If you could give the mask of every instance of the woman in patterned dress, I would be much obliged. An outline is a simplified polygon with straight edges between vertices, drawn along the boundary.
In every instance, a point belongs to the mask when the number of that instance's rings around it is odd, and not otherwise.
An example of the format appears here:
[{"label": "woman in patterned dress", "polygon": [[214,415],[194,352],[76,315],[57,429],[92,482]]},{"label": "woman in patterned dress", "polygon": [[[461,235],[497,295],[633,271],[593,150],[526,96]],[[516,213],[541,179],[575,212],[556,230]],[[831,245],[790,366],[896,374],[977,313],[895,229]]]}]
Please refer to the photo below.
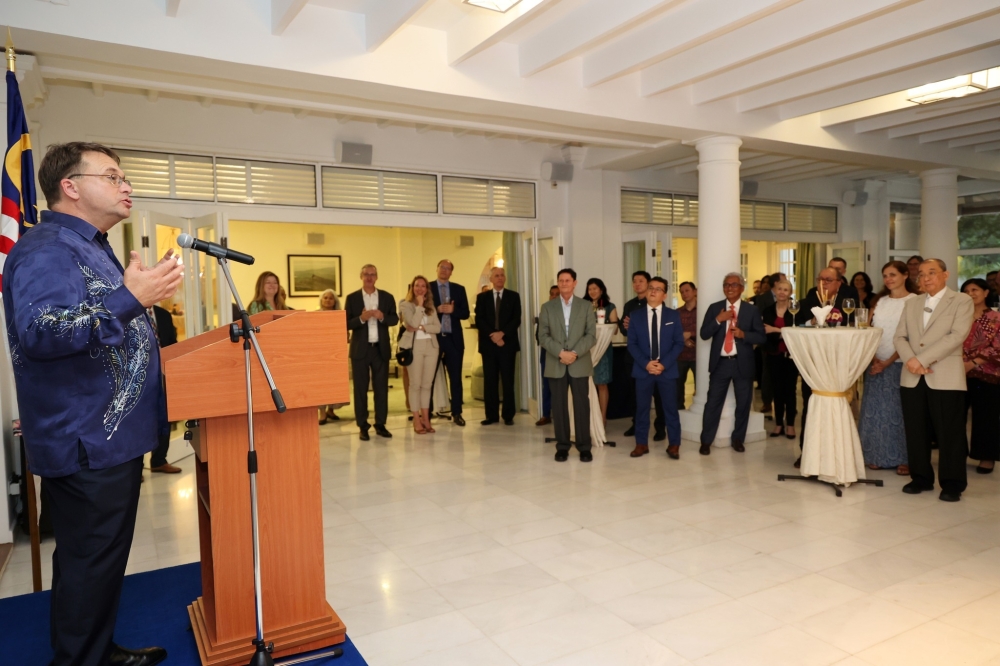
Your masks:
[{"label": "woman in patterned dress", "polygon": [[985,280],[974,278],[963,283],[962,292],[970,296],[974,304],[974,322],[963,347],[963,358],[967,375],[967,403],[972,413],[972,424],[970,446],[970,458],[980,461],[975,471],[982,474],[992,473],[996,461],[1000,459],[1000,313],[994,312],[985,304],[989,293],[989,285]]},{"label": "woman in patterned dress", "polygon": [[872,314],[872,326],[882,328],[882,337],[864,381],[864,391],[859,420],[859,433],[866,464],[872,469],[896,468],[898,475],[909,475],[906,441],[900,397],[900,380],[902,365],[893,343],[893,338],[906,301],[913,297],[913,287],[908,278],[907,265],[900,261],[891,261],[882,268],[884,287],[876,297]]},{"label": "woman in patterned dress", "polygon": [[[587,283],[586,293],[584,299],[591,302],[595,312],[595,316],[600,321],[599,313],[603,313],[603,324],[618,323],[618,317],[615,305],[610,302],[605,285],[600,278],[590,278]],[[606,427],[607,421],[606,415],[609,398],[608,385],[612,380],[613,360],[613,352],[610,345],[594,368],[593,375],[593,380],[598,392],[603,422]]]}]

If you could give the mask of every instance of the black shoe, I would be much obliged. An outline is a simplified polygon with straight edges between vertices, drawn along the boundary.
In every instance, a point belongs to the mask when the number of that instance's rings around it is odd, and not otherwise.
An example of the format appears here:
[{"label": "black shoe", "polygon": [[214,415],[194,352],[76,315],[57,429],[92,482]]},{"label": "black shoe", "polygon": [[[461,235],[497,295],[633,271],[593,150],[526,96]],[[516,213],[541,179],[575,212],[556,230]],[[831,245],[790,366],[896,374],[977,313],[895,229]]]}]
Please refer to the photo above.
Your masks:
[{"label": "black shoe", "polygon": [[556,462],[564,462],[568,460],[568,451],[557,451],[554,458]]},{"label": "black shoe", "polygon": [[466,422],[463,417],[459,414],[460,415],[454,415],[453,417],[453,421],[456,425],[464,427],[466,424]]},{"label": "black shoe", "polygon": [[499,420],[493,419],[485,419],[481,421],[481,425],[486,426],[494,424],[499,422]]},{"label": "black shoe", "polygon": [[368,433],[368,429],[364,429],[359,432],[359,437],[361,441],[369,441],[370,437]]},{"label": "black shoe", "polygon": [[956,502],[960,501],[961,497],[961,493],[942,490],[939,496],[939,500],[947,502]]},{"label": "black shoe", "polygon": [[732,441],[732,448],[737,452],[743,453],[745,449],[743,442],[738,440]]},{"label": "black shoe", "polygon": [[635,433],[635,426],[633,425],[625,431],[624,436],[629,437],[633,437]]},{"label": "black shoe", "polygon": [[801,455],[793,464],[794,468],[799,469],[801,466]]},{"label": "black shoe", "polygon": [[774,438],[781,436],[784,432],[784,427],[779,427],[778,430],[773,432],[769,433],[769,437]]},{"label": "black shoe", "polygon": [[976,472],[979,474],[990,474],[994,471],[994,467],[990,467],[988,468],[980,466],[976,466]]},{"label": "black shoe", "polygon": [[115,645],[109,657],[108,662],[108,666],[153,666],[162,662],[167,658],[167,652],[164,648],[156,647],[152,647],[135,650],[131,650]]},{"label": "black shoe", "polygon": [[653,438],[654,441],[665,441],[666,439],[666,432],[664,431],[660,431],[656,432]]},{"label": "black shoe", "polygon": [[386,429],[384,425],[375,424],[375,433],[384,438],[392,438],[391,432]]},{"label": "black shoe", "polygon": [[580,462],[591,462],[593,459],[592,453],[589,451],[580,451]]},{"label": "black shoe", "polygon": [[504,424],[507,426],[513,426],[514,422],[513,418],[509,419],[504,419]]},{"label": "black shoe", "polygon": [[711,451],[711,444],[702,444],[699,449],[699,453],[702,455],[710,455]]},{"label": "black shoe", "polygon": [[917,481],[912,481],[906,484],[902,489],[903,492],[907,494],[920,494],[921,492],[934,490],[933,485],[929,486]]}]

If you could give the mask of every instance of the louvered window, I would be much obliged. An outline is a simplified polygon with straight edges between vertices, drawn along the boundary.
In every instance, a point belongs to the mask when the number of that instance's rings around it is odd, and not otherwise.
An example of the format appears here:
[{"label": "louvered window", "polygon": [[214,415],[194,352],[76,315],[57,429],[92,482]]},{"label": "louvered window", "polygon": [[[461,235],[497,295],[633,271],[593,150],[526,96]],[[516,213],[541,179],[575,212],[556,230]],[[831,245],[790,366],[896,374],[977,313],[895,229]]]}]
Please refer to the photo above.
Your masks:
[{"label": "louvered window", "polygon": [[121,161],[121,168],[132,184],[134,196],[139,197],[209,201],[214,200],[214,174],[212,158],[207,156],[182,155],[142,151],[118,150]]},{"label": "louvered window", "polygon": [[330,208],[337,208],[437,213],[437,179],[435,175],[334,167],[322,167],[323,206]]},{"label": "louvered window", "polygon": [[785,230],[785,208],[784,204],[777,202],[747,201],[741,201],[740,208],[740,215],[741,227],[745,229],[772,230]]},{"label": "louvered window", "polygon": [[447,176],[442,176],[442,196],[443,210],[445,214],[491,216],[535,218],[535,189],[533,183]]},{"label": "louvered window", "polygon": [[685,195],[675,195],[663,193],[622,190],[621,195],[621,208],[622,222],[667,225],[673,225],[696,226],[698,218],[698,202],[696,197]]},{"label": "louvered window", "polygon": [[802,231],[832,233],[837,231],[837,207],[816,206],[796,204],[787,204],[787,230],[792,231]]},{"label": "louvered window", "polygon": [[315,166],[307,165],[220,158],[216,160],[218,184],[218,201],[225,202],[316,207]]}]

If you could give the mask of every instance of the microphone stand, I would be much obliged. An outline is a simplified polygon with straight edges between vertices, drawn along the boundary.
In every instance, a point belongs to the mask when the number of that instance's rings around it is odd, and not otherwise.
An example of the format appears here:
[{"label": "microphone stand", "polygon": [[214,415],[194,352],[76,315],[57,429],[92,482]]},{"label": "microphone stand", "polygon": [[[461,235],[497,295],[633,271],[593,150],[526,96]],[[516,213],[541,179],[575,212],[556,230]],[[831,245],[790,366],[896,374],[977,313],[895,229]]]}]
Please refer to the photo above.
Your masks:
[{"label": "microphone stand", "polygon": [[[230,324],[230,341],[236,343],[243,342],[247,404],[248,446],[248,470],[250,477],[250,486],[256,632],[253,642],[255,650],[248,666],[276,666],[271,654],[274,647],[273,642],[265,642],[264,635],[258,516],[258,498],[256,478],[258,466],[254,437],[251,368],[251,346],[255,352],[262,368],[278,413],[283,413],[287,410],[282,397],[276,386],[256,337],[260,329],[251,325],[250,316],[244,307],[234,283],[225,257],[215,255],[239,309],[240,321]],[[341,648],[335,648],[326,652],[288,661],[280,662],[280,666],[288,666],[327,657],[335,658],[344,654]]]}]

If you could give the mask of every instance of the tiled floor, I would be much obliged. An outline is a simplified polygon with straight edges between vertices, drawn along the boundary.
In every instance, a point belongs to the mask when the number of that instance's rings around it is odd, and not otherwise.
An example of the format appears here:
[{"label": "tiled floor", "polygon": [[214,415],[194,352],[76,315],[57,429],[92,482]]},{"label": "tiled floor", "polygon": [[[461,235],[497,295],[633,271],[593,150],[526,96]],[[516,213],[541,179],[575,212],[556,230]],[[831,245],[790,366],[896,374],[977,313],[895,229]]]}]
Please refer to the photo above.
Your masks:
[{"label": "tiled floor", "polygon": [[[482,410],[471,409],[466,429],[442,423],[434,436],[415,436],[402,416],[391,419],[395,438],[362,443],[346,422],[321,427],[328,597],[371,666],[402,664],[445,666],[556,665],[841,666],[1000,665],[1000,476],[970,475],[971,486],[960,504],[940,503],[934,494],[902,495],[903,480],[892,472],[876,472],[886,487],[851,487],[838,500],[827,487],[801,482],[776,482],[777,473],[791,473],[798,446],[781,437],[750,445],[745,455],[719,448],[706,458],[687,442],[680,461],[669,461],[661,450],[638,460],[631,459],[622,420],[609,427],[622,446],[597,450],[592,464],[553,462],[553,448],[524,415],[514,427],[478,425]],[[198,549],[192,461],[186,459],[182,476],[146,476],[129,572],[143,571],[198,560]],[[0,583],[0,597],[30,592],[30,568],[27,544],[17,543],[10,567]],[[52,542],[42,545],[48,585]]]}]

